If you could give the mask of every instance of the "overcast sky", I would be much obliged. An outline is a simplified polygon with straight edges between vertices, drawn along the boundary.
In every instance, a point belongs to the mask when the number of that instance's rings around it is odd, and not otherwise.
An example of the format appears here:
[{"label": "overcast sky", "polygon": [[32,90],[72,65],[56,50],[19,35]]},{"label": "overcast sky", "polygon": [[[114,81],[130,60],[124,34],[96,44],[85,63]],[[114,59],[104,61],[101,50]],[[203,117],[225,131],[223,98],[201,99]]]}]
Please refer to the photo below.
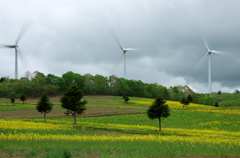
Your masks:
[{"label": "overcast sky", "polygon": [[[97,74],[105,76],[109,76],[113,74],[119,77],[124,77],[123,58],[120,58],[122,54],[118,44],[109,32],[109,30],[114,30],[124,48],[139,48],[139,51],[128,51],[126,55],[127,71],[127,79],[141,80],[146,83],[157,83],[167,87],[181,85],[187,85],[197,92],[208,92],[208,60],[206,60],[196,69],[197,64],[207,52],[207,51],[202,39],[205,38],[211,50],[225,51],[227,55],[211,54],[212,80],[212,91],[232,92],[236,89],[240,89],[240,30],[239,10],[240,0],[134,0],[58,0],[0,0],[0,44],[14,44],[26,18],[31,20],[32,24],[18,44],[20,48],[22,58],[19,58],[19,71],[18,76],[22,78],[27,70],[31,72],[38,71],[46,75],[50,73],[55,75],[60,76],[68,71],[72,71],[83,75],[89,73],[93,75]],[[15,58],[14,49],[6,48],[0,48],[0,77],[7,76],[14,79],[15,63]]]}]

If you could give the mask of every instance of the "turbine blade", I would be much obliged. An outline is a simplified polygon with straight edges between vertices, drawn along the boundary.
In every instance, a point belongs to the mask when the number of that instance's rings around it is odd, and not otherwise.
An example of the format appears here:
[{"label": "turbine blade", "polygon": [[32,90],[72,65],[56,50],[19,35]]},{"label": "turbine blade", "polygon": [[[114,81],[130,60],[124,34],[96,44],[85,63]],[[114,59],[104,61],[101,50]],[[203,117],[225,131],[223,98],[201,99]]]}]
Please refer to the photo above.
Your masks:
[{"label": "turbine blade", "polygon": [[31,71],[28,69],[32,69],[33,67],[32,66],[25,56],[23,52],[22,54],[22,52],[19,48],[18,46],[17,50],[18,54],[22,67],[22,70],[23,68],[24,72]]},{"label": "turbine blade", "polygon": [[12,48],[12,46],[10,45],[0,44],[0,48]]},{"label": "turbine blade", "polygon": [[207,42],[204,38],[203,40],[204,44],[207,50],[210,50]]},{"label": "turbine blade", "polygon": [[138,51],[138,49],[136,48],[125,48],[125,50],[130,51]]},{"label": "turbine blade", "polygon": [[221,51],[211,50],[212,53],[214,53],[226,56],[230,56],[231,53],[223,51]]},{"label": "turbine blade", "polygon": [[20,30],[19,34],[16,39],[15,43],[18,44],[18,43],[26,32],[30,27],[32,23],[33,22],[28,19],[25,19],[24,23],[23,24],[21,29]]},{"label": "turbine blade", "polygon": [[124,53],[122,53],[122,55],[118,58],[116,63],[115,63],[113,68],[112,69],[113,75],[115,73],[124,55]]},{"label": "turbine blade", "polygon": [[124,49],[121,44],[115,32],[116,31],[110,30],[112,31],[109,31],[112,36],[118,44],[121,50],[123,50]]},{"label": "turbine blade", "polygon": [[200,67],[203,63],[207,57],[208,56],[208,52],[207,54],[205,54],[199,62],[195,65],[195,69],[199,69]]}]

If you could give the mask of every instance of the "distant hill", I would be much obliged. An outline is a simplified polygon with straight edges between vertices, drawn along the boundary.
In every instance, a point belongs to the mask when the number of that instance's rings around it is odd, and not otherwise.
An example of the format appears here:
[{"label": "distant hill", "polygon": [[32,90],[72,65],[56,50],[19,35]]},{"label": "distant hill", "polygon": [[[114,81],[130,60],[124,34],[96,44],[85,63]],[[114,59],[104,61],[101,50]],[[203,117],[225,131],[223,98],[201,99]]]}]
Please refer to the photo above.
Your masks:
[{"label": "distant hill", "polygon": [[240,106],[240,93],[224,93],[220,94],[213,94],[213,96],[212,97],[218,102],[220,106],[225,107],[233,107]]}]

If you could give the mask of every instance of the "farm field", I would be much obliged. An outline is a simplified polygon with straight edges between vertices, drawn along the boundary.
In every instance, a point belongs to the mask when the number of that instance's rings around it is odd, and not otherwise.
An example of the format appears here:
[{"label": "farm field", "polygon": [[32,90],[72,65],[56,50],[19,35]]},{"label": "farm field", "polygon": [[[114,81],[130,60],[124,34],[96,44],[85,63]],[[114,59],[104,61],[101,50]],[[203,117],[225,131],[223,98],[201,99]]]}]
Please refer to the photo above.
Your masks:
[{"label": "farm field", "polygon": [[28,99],[24,105],[18,99],[14,105],[10,104],[10,99],[0,99],[0,157],[20,157],[18,158],[43,157],[102,157],[202,157],[206,156],[213,157],[240,157],[240,109],[224,108],[220,108],[196,104],[190,104],[189,109],[183,109],[179,102],[168,101],[167,103],[171,110],[171,115],[167,118],[162,120],[162,132],[158,133],[158,120],[150,120],[145,113],[147,109],[151,104],[153,99],[138,98],[130,97],[129,104],[124,103],[122,97],[112,96],[84,96],[88,102],[86,112],[77,118],[77,125],[73,127],[73,119],[64,115],[59,102],[59,97],[54,97],[50,100],[55,104],[53,110],[47,114],[47,123],[43,123],[43,115],[37,112],[36,108],[37,99]]}]

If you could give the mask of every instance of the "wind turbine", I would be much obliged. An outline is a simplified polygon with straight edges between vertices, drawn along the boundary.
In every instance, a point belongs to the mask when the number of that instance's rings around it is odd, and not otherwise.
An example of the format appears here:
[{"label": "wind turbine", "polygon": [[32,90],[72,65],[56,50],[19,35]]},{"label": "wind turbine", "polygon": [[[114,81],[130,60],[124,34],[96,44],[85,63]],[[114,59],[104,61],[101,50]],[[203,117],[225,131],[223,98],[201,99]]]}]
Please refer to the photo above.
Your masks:
[{"label": "wind turbine", "polygon": [[127,51],[135,51],[138,49],[134,48],[124,48],[121,44],[115,32],[111,31],[113,32],[110,32],[112,35],[114,39],[115,39],[123,53],[122,52],[121,59],[123,56],[124,60],[124,78],[126,78],[126,55]]},{"label": "wind turbine", "polygon": [[18,79],[18,60],[19,46],[18,44],[21,39],[27,30],[30,26],[30,22],[29,24],[30,21],[26,21],[26,19],[23,24],[19,34],[16,39],[14,44],[12,45],[0,44],[0,47],[4,48],[8,48],[15,49],[15,79]]},{"label": "wind turbine", "polygon": [[206,40],[203,40],[204,43],[207,50],[207,52],[200,61],[198,65],[199,66],[201,65],[206,58],[208,58],[208,82],[209,86],[208,84],[209,90],[209,94],[213,93],[212,92],[211,85],[211,54],[219,54],[224,55],[224,53],[219,51],[214,50],[210,50],[208,44]]}]

